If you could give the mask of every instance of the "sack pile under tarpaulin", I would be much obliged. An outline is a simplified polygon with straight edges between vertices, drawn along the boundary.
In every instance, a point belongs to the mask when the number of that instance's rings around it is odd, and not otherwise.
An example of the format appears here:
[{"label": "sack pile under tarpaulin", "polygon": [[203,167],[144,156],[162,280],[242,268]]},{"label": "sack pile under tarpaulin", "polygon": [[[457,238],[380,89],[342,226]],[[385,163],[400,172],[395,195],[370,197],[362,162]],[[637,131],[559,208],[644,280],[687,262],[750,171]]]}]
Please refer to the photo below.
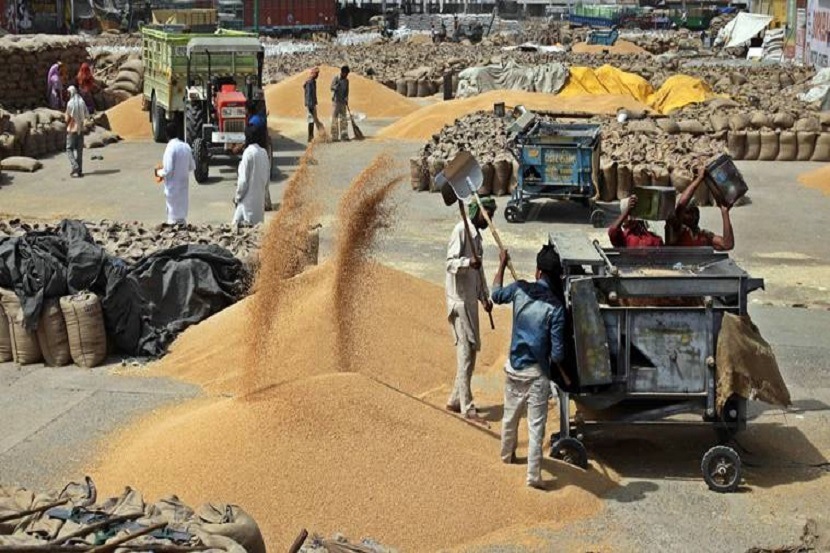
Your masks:
[{"label": "sack pile under tarpaulin", "polygon": [[[127,487],[120,496],[99,501],[94,483],[87,477],[84,483],[70,483],[61,491],[34,492],[23,488],[0,486],[0,518],[12,518],[7,522],[0,525],[0,546],[28,547],[63,546],[77,547],[79,553],[134,536],[122,545],[137,550],[151,551],[167,547],[191,548],[203,551],[234,553],[265,553],[264,542],[259,528],[255,520],[237,505],[221,504],[206,504],[194,510],[173,495],[153,503],[146,503],[139,492]],[[151,532],[135,536],[155,526]]]},{"label": "sack pile under tarpaulin", "polygon": [[459,73],[459,82],[457,92],[459,98],[469,97],[493,90],[520,90],[532,92],[555,93],[560,90],[568,78],[568,68],[563,64],[554,62],[530,66],[519,65],[515,60],[508,60],[503,63],[465,69]]},{"label": "sack pile under tarpaulin", "polygon": [[719,413],[732,394],[748,399],[763,401],[770,404],[786,407],[791,404],[790,394],[782,377],[772,348],[763,338],[749,316],[741,316],[725,313],[723,317],[720,332],[718,336],[716,362],[717,367],[716,408]]},{"label": "sack pile under tarpaulin", "polygon": [[0,288],[12,289],[20,300],[27,330],[36,330],[45,300],[86,291],[93,292],[102,298],[107,333],[115,342],[121,352],[131,355],[155,357],[161,355],[179,332],[234,303],[244,295],[247,273],[242,263],[227,250],[215,245],[185,245],[157,252],[131,265],[120,259],[109,255],[95,242],[81,221],[64,220],[55,232],[33,231],[19,237],[0,238]]}]

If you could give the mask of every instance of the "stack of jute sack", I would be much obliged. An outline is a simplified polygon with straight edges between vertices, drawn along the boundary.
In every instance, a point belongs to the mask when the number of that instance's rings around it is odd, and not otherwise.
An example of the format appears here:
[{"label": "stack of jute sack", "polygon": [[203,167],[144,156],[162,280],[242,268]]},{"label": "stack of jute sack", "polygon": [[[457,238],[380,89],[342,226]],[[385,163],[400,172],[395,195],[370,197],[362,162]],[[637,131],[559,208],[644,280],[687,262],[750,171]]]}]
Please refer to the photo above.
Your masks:
[{"label": "stack of jute sack", "polygon": [[23,310],[19,299],[13,291],[0,289],[0,362],[13,361],[20,366],[42,362],[48,366],[64,366],[72,363],[85,368],[92,368],[102,363],[107,356],[107,339],[100,299],[93,293],[83,293],[45,300],[39,321],[35,330],[27,329],[24,324]]},{"label": "stack of jute sack", "polygon": [[80,66],[89,56],[84,39],[74,36],[39,35],[27,36],[8,35],[0,39],[0,60],[3,60],[3,79],[0,79],[0,101],[6,109],[24,109],[47,105],[47,77],[50,67],[57,62],[62,62],[66,68],[67,75],[73,77],[77,74]]}]

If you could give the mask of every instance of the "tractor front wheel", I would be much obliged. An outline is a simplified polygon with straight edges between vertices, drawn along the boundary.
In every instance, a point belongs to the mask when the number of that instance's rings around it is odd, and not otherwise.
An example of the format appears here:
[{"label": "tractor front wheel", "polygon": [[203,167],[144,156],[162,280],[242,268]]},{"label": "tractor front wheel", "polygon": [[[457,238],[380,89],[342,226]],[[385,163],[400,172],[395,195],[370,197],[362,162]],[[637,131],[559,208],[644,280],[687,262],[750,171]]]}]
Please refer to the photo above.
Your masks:
[{"label": "tractor front wheel", "polygon": [[192,148],[195,165],[194,176],[197,183],[202,184],[208,180],[209,170],[209,154],[207,145],[203,139],[201,137],[194,139]]},{"label": "tractor front wheel", "polygon": [[202,102],[192,102],[187,104],[185,117],[186,133],[186,141],[191,144],[195,144],[195,139],[204,137],[202,130],[206,122],[206,111]]}]

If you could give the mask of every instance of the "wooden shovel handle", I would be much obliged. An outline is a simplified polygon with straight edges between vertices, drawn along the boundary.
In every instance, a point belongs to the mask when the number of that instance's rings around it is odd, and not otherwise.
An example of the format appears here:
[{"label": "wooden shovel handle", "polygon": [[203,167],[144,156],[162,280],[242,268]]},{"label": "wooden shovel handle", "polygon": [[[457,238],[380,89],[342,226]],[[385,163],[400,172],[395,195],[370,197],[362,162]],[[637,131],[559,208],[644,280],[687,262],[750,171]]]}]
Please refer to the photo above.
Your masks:
[{"label": "wooden shovel handle", "polygon": [[[478,194],[474,192],[474,198],[478,205],[480,211],[488,223],[488,226],[498,247],[499,247],[500,251],[504,251],[505,249],[499,235],[497,230],[483,205]],[[512,263],[512,260],[508,259],[507,266],[515,282],[518,278]]]}]

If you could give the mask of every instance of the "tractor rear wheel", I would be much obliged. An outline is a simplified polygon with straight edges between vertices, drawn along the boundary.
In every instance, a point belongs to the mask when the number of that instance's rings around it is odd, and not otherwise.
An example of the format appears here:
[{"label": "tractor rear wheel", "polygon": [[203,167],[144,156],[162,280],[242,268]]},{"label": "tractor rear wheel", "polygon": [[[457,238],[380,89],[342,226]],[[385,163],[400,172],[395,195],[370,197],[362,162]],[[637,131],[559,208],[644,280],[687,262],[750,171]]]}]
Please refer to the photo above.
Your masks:
[{"label": "tractor rear wheel", "polygon": [[199,137],[193,141],[192,148],[195,164],[194,177],[198,184],[202,184],[207,181],[209,173],[209,154],[207,146],[203,138]]},{"label": "tractor rear wheel", "polygon": [[187,136],[187,143],[194,144],[197,138],[202,138],[202,131],[203,127],[206,123],[206,112],[203,102],[192,102],[187,104],[186,110],[185,121]]}]

